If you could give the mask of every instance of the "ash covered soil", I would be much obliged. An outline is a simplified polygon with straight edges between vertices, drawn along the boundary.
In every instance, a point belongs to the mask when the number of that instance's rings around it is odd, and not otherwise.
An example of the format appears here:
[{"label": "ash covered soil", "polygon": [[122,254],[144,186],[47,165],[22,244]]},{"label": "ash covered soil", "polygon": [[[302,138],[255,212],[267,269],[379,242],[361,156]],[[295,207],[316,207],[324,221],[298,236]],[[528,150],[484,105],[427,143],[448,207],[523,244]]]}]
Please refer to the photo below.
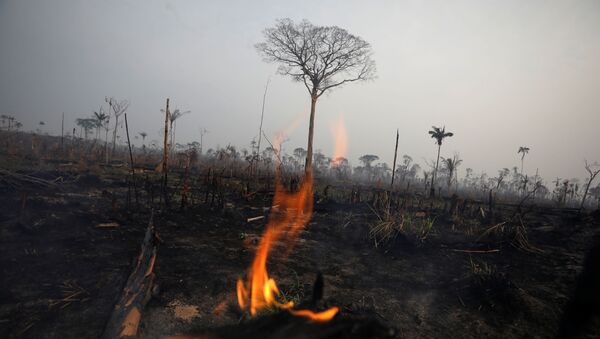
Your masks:
[{"label": "ash covered soil", "polygon": [[[456,337],[477,338],[554,337],[563,309],[571,295],[586,252],[598,237],[599,220],[590,215],[578,216],[553,210],[535,209],[523,218],[530,249],[519,248],[507,236],[482,234],[493,225],[477,217],[459,224],[437,208],[425,213],[436,221],[425,238],[401,234],[391,241],[375,246],[368,229],[378,219],[367,204],[317,199],[313,216],[288,256],[284,256],[285,249],[276,248],[267,267],[286,299],[301,302],[310,299],[316,275],[321,272],[324,278],[324,297],[318,307],[339,306],[341,317],[371,317],[394,330],[394,336],[408,338]],[[138,255],[150,212],[147,207],[135,208],[126,204],[128,188],[122,172],[83,173],[46,171],[21,173],[51,181],[52,185],[1,183],[0,242],[0,338],[92,338],[100,336]],[[155,226],[161,240],[155,270],[158,288],[143,312],[140,333],[142,338],[160,338],[166,335],[198,333],[223,326],[249,322],[248,317],[236,307],[235,282],[245,274],[268,218],[247,222],[249,218],[268,214],[271,196],[258,194],[250,201],[242,199],[232,190],[220,207],[200,202],[183,210],[155,211]]]}]

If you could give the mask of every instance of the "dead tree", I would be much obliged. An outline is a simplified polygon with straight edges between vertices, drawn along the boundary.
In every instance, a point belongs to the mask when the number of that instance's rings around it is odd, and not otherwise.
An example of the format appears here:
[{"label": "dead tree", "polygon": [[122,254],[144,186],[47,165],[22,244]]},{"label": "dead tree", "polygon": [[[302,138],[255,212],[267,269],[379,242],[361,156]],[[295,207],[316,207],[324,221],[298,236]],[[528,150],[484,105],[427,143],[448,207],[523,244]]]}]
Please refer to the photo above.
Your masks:
[{"label": "dead tree", "polygon": [[[256,158],[255,160],[253,156],[253,162],[255,161],[257,165],[260,157],[260,149],[262,137],[262,130],[264,117],[264,113],[266,97],[267,92],[270,81],[270,77],[269,77],[265,86],[262,103],[261,116],[257,146],[256,151]],[[258,170],[256,170],[256,180],[258,180]]]},{"label": "dead tree", "polygon": [[584,207],[584,206],[589,189],[592,183],[595,178],[600,172],[599,164],[595,163],[593,164],[589,164],[586,159],[585,162],[585,168],[589,175],[589,177],[582,199],[580,207],[580,212]]},{"label": "dead tree", "polygon": [[265,29],[264,33],[265,41],[254,46],[267,62],[274,62],[279,64],[279,73],[283,75],[289,75],[296,81],[303,82],[311,98],[311,104],[307,150],[305,168],[307,175],[312,173],[313,140],[315,111],[318,98],[328,90],[350,82],[362,81],[374,78],[375,70],[375,64],[371,57],[371,45],[359,37],[353,35],[341,28],[334,26],[316,26],[305,20],[297,24],[290,19],[282,19],[277,21],[275,27]]},{"label": "dead tree", "polygon": [[165,200],[165,205],[168,206],[168,195],[167,191],[168,177],[168,145],[169,123],[169,98],[167,98],[166,103],[166,109],[164,110],[165,114],[164,133],[163,155],[162,166],[163,177],[162,190],[162,195]]},{"label": "dead tree", "polygon": [[125,120],[125,123],[127,139],[129,152],[130,160],[130,164],[131,174],[133,185],[135,197],[136,206],[138,206],[138,195],[136,183],[135,178],[135,168],[132,151],[128,127],[128,122],[126,112],[124,116]]},{"label": "dead tree", "polygon": [[118,101],[111,97],[106,97],[105,100],[109,105],[110,109],[112,109],[113,114],[115,118],[115,124],[113,132],[113,137],[112,146],[111,157],[114,156],[116,145],[117,130],[119,123],[119,118],[127,109],[130,103],[126,100]]},{"label": "dead tree", "polygon": [[399,133],[398,128],[396,138],[394,155],[392,171],[391,186],[391,190],[393,190],[394,181],[396,168],[397,152],[398,147]]}]

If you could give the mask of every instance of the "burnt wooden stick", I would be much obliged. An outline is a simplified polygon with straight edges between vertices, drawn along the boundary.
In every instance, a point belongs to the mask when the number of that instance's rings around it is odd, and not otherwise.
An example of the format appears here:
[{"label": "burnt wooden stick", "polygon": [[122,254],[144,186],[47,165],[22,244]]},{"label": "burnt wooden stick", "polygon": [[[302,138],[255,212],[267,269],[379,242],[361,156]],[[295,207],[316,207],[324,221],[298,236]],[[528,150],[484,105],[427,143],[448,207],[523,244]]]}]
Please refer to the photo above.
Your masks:
[{"label": "burnt wooden stick", "polygon": [[316,278],[316,279],[313,285],[313,293],[311,302],[314,305],[320,300],[323,298],[324,282],[323,276],[321,272],[318,272]]},{"label": "burnt wooden stick", "polygon": [[168,209],[169,203],[167,190],[168,180],[168,154],[169,150],[168,141],[169,131],[168,127],[169,117],[170,112],[169,111],[169,98],[167,98],[166,103],[165,116],[164,135],[163,158],[162,168],[163,174],[162,195],[165,201],[165,205]]},{"label": "burnt wooden stick", "polygon": [[102,336],[103,339],[124,338],[136,338],[141,317],[141,313],[151,296],[154,285],[154,280],[155,276],[153,272],[154,264],[156,259],[158,246],[158,239],[155,233],[153,222],[152,215],[141,247],[141,252],[137,259],[136,265],[129,277],[118,301],[115,306]]},{"label": "burnt wooden stick", "polygon": [[395,171],[396,167],[397,153],[399,137],[399,131],[397,128],[397,133],[396,138],[394,155],[393,162],[392,175],[390,188],[393,192],[394,185]]},{"label": "burnt wooden stick", "polygon": [[124,117],[126,130],[127,140],[129,150],[130,160],[130,164],[132,180],[134,191],[136,206],[136,207],[140,206],[138,204],[138,196],[135,178],[135,167],[132,152],[128,128],[128,122],[127,115],[125,112]]}]

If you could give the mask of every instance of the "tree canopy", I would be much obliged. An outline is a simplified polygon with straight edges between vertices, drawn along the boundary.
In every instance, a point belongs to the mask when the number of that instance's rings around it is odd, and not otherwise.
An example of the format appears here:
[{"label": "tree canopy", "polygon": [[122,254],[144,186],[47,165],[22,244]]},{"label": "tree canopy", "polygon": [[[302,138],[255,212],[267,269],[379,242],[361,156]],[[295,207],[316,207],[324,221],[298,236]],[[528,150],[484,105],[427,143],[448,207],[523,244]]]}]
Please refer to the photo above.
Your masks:
[{"label": "tree canopy", "polygon": [[375,74],[375,64],[371,57],[372,53],[370,44],[361,38],[348,33],[345,29],[335,26],[316,26],[305,19],[297,24],[286,18],[277,21],[275,26],[264,30],[265,41],[254,45],[267,62],[274,62],[279,64],[278,70],[280,74],[289,75],[295,80],[303,83],[311,96],[319,97],[328,89],[350,82],[372,79]]}]

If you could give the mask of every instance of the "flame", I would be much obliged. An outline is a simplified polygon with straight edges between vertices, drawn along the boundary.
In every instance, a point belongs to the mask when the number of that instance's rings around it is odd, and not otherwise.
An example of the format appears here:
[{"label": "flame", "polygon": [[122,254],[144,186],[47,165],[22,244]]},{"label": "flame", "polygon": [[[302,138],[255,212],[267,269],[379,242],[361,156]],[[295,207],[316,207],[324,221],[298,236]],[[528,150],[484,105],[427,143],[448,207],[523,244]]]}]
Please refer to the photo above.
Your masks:
[{"label": "flame", "polygon": [[334,144],[333,161],[332,166],[335,167],[339,165],[342,158],[345,157],[347,150],[347,133],[344,122],[343,115],[340,115],[338,121],[332,126],[331,131],[335,139]]},{"label": "flame", "polygon": [[274,279],[269,276],[266,266],[269,255],[275,245],[283,241],[290,247],[298,234],[308,222],[311,216],[313,207],[313,186],[312,173],[308,172],[300,185],[298,192],[287,192],[281,183],[280,175],[277,171],[276,175],[275,192],[273,206],[279,206],[277,209],[273,208],[270,214],[269,221],[261,239],[253,262],[245,281],[240,278],[237,282],[237,297],[240,308],[248,310],[253,317],[262,309],[269,307],[275,307],[288,310],[295,315],[305,317],[315,321],[328,321],[340,310],[336,307],[332,308],[323,312],[314,312],[307,310],[293,310],[294,305],[293,301],[283,302],[279,300],[280,292]]}]

